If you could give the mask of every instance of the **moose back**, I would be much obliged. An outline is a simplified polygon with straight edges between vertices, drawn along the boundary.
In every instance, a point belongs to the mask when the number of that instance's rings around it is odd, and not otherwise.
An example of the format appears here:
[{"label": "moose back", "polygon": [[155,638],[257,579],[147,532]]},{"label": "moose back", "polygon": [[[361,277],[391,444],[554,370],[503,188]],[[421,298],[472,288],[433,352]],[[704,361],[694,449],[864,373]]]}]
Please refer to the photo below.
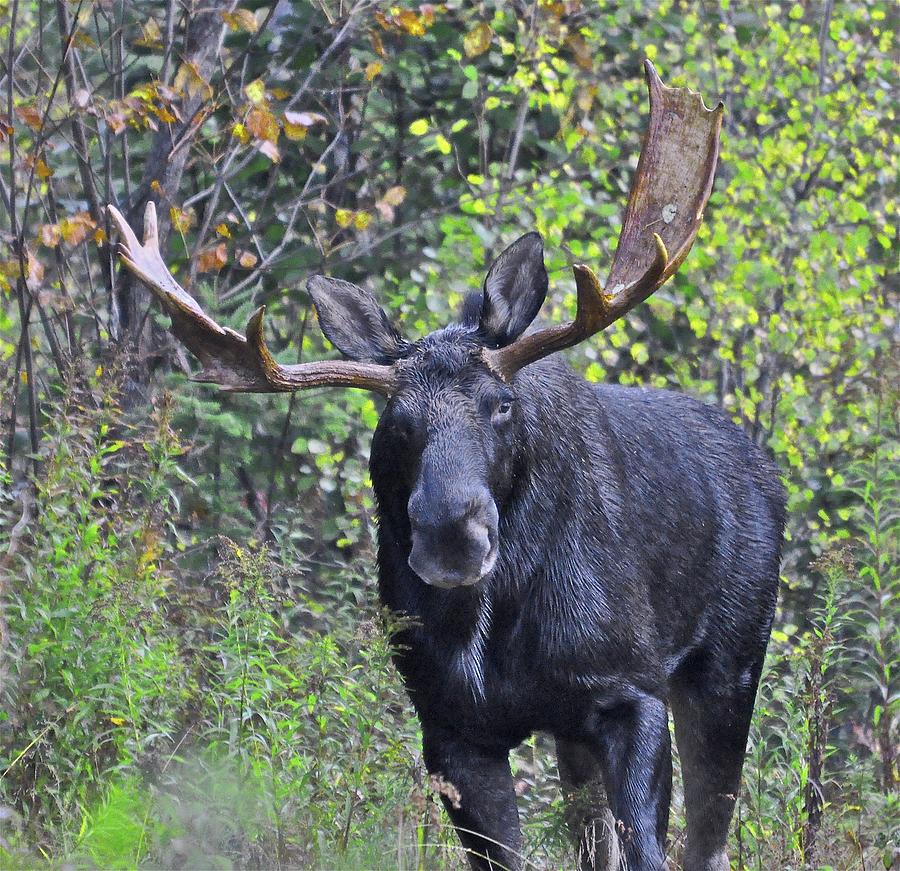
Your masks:
[{"label": "moose back", "polygon": [[606,291],[586,266],[574,267],[578,310],[572,323],[529,331],[548,290],[541,236],[529,232],[503,251],[490,267],[481,292],[467,298],[460,322],[413,342],[402,337],[369,292],[341,280],[316,275],[307,283],[324,333],[347,359],[286,366],[275,362],[264,343],[262,308],[250,319],[245,336],[215,323],[171,276],[160,255],[153,204],[145,212],[143,245],[114,206],[109,210],[121,234],[121,261],[157,295],[172,318],[172,330],[204,365],[198,377],[232,390],[281,391],[326,385],[371,389],[387,397],[372,443],[371,476],[378,504],[379,592],[386,606],[409,617],[396,640],[396,661],[422,724],[425,765],[454,786],[458,797],[444,802],[474,869],[521,868],[522,843],[508,752],[537,729],[553,734],[581,868],[664,869],[672,769],[667,712],[672,711],[684,777],[687,836],[684,866],[689,871],[727,870],[726,840],[741,773],[751,715],[775,606],[784,510],[778,475],[761,451],[718,410],[675,393],[587,383],[551,354],[588,338],[624,315],[676,272],[696,236],[715,173],[722,106],[708,111],[697,93],[664,87],[649,62],[650,120]]}]

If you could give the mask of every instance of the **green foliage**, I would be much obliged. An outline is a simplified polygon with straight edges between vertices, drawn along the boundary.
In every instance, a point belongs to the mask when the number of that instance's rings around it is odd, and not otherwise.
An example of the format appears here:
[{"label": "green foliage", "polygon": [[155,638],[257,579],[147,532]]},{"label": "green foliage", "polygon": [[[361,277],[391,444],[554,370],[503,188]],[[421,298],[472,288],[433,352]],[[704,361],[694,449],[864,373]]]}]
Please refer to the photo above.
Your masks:
[{"label": "green foliage", "polygon": [[44,474],[37,484],[35,516],[28,541],[16,558],[18,584],[7,593],[6,617],[11,645],[3,687],[0,762],[4,792],[24,809],[35,836],[48,824],[62,823],[70,828],[112,768],[133,764],[173,737],[184,677],[175,643],[165,635],[165,601],[169,579],[157,563],[165,547],[166,467],[177,447],[164,410],[150,427],[109,426],[116,416],[113,397],[104,397],[105,408],[85,409],[74,396],[62,408],[44,442]]}]

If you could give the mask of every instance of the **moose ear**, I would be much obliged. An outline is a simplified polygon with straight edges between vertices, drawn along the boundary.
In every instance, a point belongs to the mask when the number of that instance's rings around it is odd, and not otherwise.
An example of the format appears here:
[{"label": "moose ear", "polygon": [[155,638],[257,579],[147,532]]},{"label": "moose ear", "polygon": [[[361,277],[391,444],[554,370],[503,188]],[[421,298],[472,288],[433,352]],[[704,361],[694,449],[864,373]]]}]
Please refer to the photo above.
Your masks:
[{"label": "moose ear", "polygon": [[522,236],[503,251],[492,264],[484,283],[479,327],[482,332],[500,348],[517,339],[535,318],[543,303],[548,289],[548,278],[543,259],[543,240],[538,232],[531,232]]},{"label": "moose ear", "polygon": [[307,288],[314,302],[321,329],[328,340],[345,356],[356,361],[388,364],[396,361],[404,341],[375,299],[369,292],[349,282],[316,274],[307,281]]}]

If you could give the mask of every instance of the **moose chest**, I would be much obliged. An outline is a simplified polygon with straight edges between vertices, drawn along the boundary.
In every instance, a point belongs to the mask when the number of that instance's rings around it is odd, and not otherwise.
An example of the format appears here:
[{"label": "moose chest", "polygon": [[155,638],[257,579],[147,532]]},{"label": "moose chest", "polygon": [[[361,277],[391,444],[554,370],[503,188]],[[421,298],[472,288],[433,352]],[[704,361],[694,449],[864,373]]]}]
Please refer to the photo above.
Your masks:
[{"label": "moose chest", "polygon": [[598,697],[596,691],[572,681],[573,672],[548,655],[546,625],[537,610],[492,599],[486,590],[454,603],[457,607],[422,607],[416,620],[395,639],[396,661],[420,716],[471,737],[474,741],[489,737],[493,742],[499,738],[513,747],[537,730],[563,734],[577,734]]}]

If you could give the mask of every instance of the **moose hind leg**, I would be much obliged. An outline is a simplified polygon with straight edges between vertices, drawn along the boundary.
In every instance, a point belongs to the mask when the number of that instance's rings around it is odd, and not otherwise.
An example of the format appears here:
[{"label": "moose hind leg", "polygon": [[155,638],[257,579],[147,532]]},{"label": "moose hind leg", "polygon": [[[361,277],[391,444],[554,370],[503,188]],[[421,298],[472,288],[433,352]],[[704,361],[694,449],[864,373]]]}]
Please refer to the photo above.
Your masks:
[{"label": "moose hind leg", "polygon": [[560,781],[565,800],[567,825],[576,848],[580,871],[618,871],[620,863],[620,853],[614,826],[615,820],[609,808],[599,759],[587,743],[557,739],[556,748]]},{"label": "moose hind leg", "polygon": [[485,748],[475,745],[444,729],[428,729],[423,725],[423,745],[425,764],[430,774],[439,776],[443,782],[441,798],[466,852],[472,871],[519,871],[522,867],[522,843],[516,798],[507,752]]},{"label": "moose hind leg", "polygon": [[727,840],[734,807],[740,790],[741,774],[759,676],[759,666],[752,666],[742,670],[726,691],[721,689],[721,676],[707,676],[702,668],[673,684],[671,699],[676,738],[683,775],[687,834],[683,871],[728,871]]}]

